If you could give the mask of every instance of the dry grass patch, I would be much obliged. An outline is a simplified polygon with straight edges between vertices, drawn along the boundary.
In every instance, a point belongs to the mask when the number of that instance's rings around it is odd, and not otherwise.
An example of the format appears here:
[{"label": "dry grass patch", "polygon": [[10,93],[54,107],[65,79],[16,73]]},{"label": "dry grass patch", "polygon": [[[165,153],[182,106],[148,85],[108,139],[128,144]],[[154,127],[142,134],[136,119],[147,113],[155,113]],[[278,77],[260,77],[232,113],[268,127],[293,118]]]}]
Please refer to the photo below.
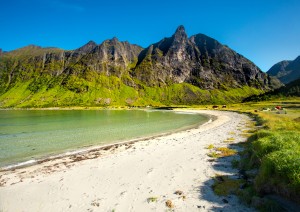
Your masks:
[{"label": "dry grass patch", "polygon": [[220,157],[225,157],[234,155],[238,152],[237,151],[226,147],[220,147],[216,149],[216,150],[220,152]]},{"label": "dry grass patch", "polygon": [[221,196],[226,196],[230,194],[235,194],[238,190],[243,181],[239,179],[231,179],[227,176],[216,176],[214,179],[214,183],[212,186],[213,191],[218,195]]},{"label": "dry grass patch", "polygon": [[207,154],[209,157],[215,158],[219,158],[220,156],[221,155],[216,152],[211,152]]},{"label": "dry grass patch", "polygon": [[248,138],[253,134],[246,133],[242,133],[238,135],[242,137],[244,138]]},{"label": "dry grass patch", "polygon": [[252,129],[246,129],[248,130],[243,130],[242,133],[247,133],[251,134],[256,132],[258,130]]},{"label": "dry grass patch", "polygon": [[231,149],[227,147],[219,147],[215,149],[217,151],[210,152],[208,155],[208,156],[213,158],[226,157],[234,155],[238,152],[237,151],[233,149]]},{"label": "dry grass patch", "polygon": [[231,137],[229,138],[228,138],[223,142],[226,143],[231,143],[236,140],[234,139],[236,138]]}]

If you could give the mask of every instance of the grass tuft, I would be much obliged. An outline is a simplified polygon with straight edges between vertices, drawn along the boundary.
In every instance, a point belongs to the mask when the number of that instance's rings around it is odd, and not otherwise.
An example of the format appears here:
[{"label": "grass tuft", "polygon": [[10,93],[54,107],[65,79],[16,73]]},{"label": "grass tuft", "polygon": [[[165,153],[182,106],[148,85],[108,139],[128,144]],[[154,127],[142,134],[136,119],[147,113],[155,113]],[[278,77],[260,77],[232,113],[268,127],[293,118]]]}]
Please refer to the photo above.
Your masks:
[{"label": "grass tuft", "polygon": [[238,152],[237,151],[226,147],[220,147],[216,149],[216,150],[220,152],[220,157],[226,157],[234,155]]},{"label": "grass tuft", "polygon": [[242,180],[238,179],[231,179],[227,176],[216,176],[214,179],[214,183],[212,186],[213,191],[218,195],[221,196],[226,196],[230,194],[236,194],[239,189],[240,185],[244,182]]},{"label": "grass tuft", "polygon": [[208,150],[209,148],[209,150],[214,148],[214,146],[215,145],[211,144],[207,147]]},{"label": "grass tuft", "polygon": [[148,203],[154,202],[157,202],[158,201],[158,197],[151,197],[147,198],[147,200]]}]

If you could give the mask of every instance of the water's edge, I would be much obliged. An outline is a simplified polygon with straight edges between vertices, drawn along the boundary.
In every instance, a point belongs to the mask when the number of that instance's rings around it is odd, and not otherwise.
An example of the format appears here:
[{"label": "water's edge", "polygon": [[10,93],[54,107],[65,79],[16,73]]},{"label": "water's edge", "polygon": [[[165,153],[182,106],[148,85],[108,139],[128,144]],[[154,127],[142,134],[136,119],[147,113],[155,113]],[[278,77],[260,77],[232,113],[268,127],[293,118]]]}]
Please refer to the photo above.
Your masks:
[{"label": "water's edge", "polygon": [[22,168],[32,166],[38,164],[42,164],[42,163],[67,157],[77,155],[83,155],[87,153],[95,151],[99,151],[105,149],[122,145],[129,144],[133,144],[140,141],[144,141],[169,135],[176,133],[181,132],[187,131],[193,129],[197,129],[202,126],[206,125],[216,120],[217,116],[212,115],[208,114],[204,114],[200,112],[192,111],[182,111],[180,110],[176,111],[176,110],[172,112],[183,113],[187,113],[201,115],[208,118],[208,121],[196,126],[194,125],[187,127],[185,127],[171,131],[172,132],[160,133],[155,135],[143,137],[136,138],[128,140],[103,145],[91,146],[70,151],[59,154],[49,155],[39,158],[26,161],[20,162],[2,167],[0,167],[0,172],[4,171],[8,171]]}]

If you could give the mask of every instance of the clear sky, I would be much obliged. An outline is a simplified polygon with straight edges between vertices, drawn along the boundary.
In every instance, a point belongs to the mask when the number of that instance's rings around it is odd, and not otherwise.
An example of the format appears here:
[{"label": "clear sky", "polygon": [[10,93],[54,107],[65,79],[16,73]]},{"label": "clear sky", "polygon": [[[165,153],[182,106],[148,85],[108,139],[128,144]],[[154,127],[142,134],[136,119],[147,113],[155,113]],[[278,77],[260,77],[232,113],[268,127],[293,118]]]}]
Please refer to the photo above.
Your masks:
[{"label": "clear sky", "polygon": [[300,0],[175,0],[130,0],[126,1],[116,0],[0,0],[0,46],[5,52],[31,44],[47,47],[58,47],[69,50],[77,48],[92,40],[99,44],[106,39],[116,36],[122,41],[126,41],[146,47],[150,44],[158,41],[164,37],[170,37],[179,25],[184,25],[189,36],[199,33],[203,33],[220,41],[251,60],[260,67],[263,71],[267,71],[273,64],[285,59],[294,59],[300,55]]}]

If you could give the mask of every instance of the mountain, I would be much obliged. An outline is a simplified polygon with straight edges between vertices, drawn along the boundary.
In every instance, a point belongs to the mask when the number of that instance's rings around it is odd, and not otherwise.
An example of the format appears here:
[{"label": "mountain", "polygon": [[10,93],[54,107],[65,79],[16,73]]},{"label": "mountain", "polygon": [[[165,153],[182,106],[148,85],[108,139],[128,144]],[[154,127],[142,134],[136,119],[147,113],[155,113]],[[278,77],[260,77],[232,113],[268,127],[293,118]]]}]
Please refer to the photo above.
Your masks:
[{"label": "mountain", "polygon": [[299,79],[293,81],[289,83],[285,86],[279,89],[279,94],[281,94],[285,96],[296,96],[300,97],[300,78],[297,78]]},{"label": "mountain", "polygon": [[259,95],[255,95],[248,97],[243,100],[243,102],[250,102],[267,101],[281,98],[280,99],[288,97],[300,97],[300,78],[298,79],[293,81],[287,84],[286,85],[272,91],[267,92]]},{"label": "mountain", "polygon": [[279,79],[282,83],[287,84],[299,78],[300,78],[300,56],[298,56],[295,60],[291,61],[292,60],[285,60],[278,63],[272,66],[267,73],[272,76],[274,76]]},{"label": "mountain", "polygon": [[42,48],[38,46],[32,45],[9,52],[5,52],[0,55],[0,107],[22,107],[83,106],[118,106],[127,105],[131,106],[152,105],[189,104],[224,104],[230,102],[238,102],[251,95],[265,92],[280,87],[281,83],[276,79],[264,73],[250,61],[230,48],[203,34],[199,34],[188,37],[183,26],[179,26],[172,37],[165,38],[145,48],[126,42],[121,42],[116,37],[98,44],[92,41],[77,49],[68,51],[57,48]]},{"label": "mountain", "polygon": [[203,34],[198,34],[188,38],[183,26],[180,26],[171,38],[165,38],[143,50],[139,57],[139,60],[135,69],[135,77],[142,81],[147,82],[147,85],[151,86],[159,84],[178,83],[187,82],[203,89],[217,89],[236,88],[245,85],[262,89],[269,88],[273,89],[277,86],[275,80],[265,74],[256,66],[252,62],[215,40]]}]

